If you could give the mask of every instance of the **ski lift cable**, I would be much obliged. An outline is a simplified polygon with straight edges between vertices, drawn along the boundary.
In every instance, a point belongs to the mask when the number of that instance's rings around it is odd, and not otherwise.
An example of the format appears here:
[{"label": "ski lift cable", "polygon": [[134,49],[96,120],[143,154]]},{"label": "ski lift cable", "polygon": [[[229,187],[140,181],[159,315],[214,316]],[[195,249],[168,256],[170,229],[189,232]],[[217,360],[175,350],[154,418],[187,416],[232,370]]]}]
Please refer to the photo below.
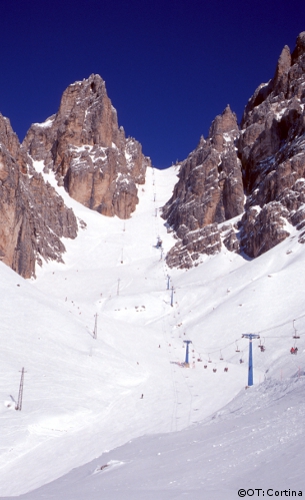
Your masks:
[{"label": "ski lift cable", "polygon": [[[291,319],[288,320],[280,324],[272,326],[273,327],[268,327],[268,328],[257,331],[255,333],[259,334],[260,333],[264,333],[264,332],[276,329],[291,323],[297,321],[302,318],[305,317],[305,314],[303,314],[295,318]],[[278,336],[277,338],[279,338]]]},{"label": "ski lift cable", "polygon": [[171,362],[170,355],[168,347],[168,342],[166,337],[166,333],[167,329],[165,323],[165,317],[163,314],[162,321],[162,332],[164,340],[165,345],[167,345],[167,349],[166,349],[168,360],[170,364],[171,377],[174,396],[174,401],[172,413],[171,430],[176,430],[177,432],[177,417],[178,401],[178,397],[176,383],[177,385],[177,380],[175,376],[173,364],[172,366]]},{"label": "ski lift cable", "polygon": [[[197,344],[195,346],[193,342],[193,344],[196,349],[211,354],[224,350],[240,340],[241,339],[237,339],[236,341],[231,342],[231,343],[221,347],[222,348],[214,348],[202,347]],[[259,334],[276,329],[296,321],[301,318],[305,317],[305,314],[303,314],[292,320],[286,321],[280,324],[264,329],[253,332],[255,334]],[[277,339],[281,338],[284,339],[287,337],[287,333],[284,334],[280,336],[265,336],[264,339]],[[298,332],[298,336],[301,338],[305,336],[305,332],[303,333]]]},{"label": "ski lift cable", "polygon": [[[173,405],[171,419],[171,430],[178,430],[177,427],[178,397],[177,386],[179,385],[176,374],[174,366],[171,362],[171,357],[170,353],[169,344],[167,337],[168,328],[166,324],[166,315],[162,315],[162,334],[166,348],[166,352],[168,360],[170,367],[172,386],[173,394]],[[156,185],[154,173],[153,169],[153,204],[153,215],[152,236],[155,240],[159,237],[159,219],[155,216],[157,215],[156,208]],[[158,278],[155,276],[156,282]]]},{"label": "ski lift cable", "polygon": [[[201,347],[200,345],[196,344],[193,343],[194,347],[195,348],[197,352],[203,352],[207,354],[210,354],[219,353],[219,351],[223,351],[229,347],[235,344],[236,344],[237,340],[219,348],[214,348]],[[240,340],[239,338],[238,340]]]},{"label": "ski lift cable", "polygon": [[[183,369],[181,373],[181,374],[183,378],[185,385],[189,394],[189,401],[188,420],[188,425],[192,424],[191,423],[191,418],[193,407],[193,395],[191,389],[187,380],[186,373]],[[176,301],[176,310],[180,315],[180,310],[179,301],[177,297],[176,297],[175,303]]]},{"label": "ski lift cable", "polygon": [[[172,415],[172,429],[175,424],[175,429],[177,432],[178,416],[177,414],[179,409],[178,404],[178,395],[177,388],[181,383],[178,379],[176,374],[183,377],[183,380],[190,395],[190,406],[188,414],[188,424],[190,425],[192,410],[193,402],[192,398],[192,394],[188,385],[184,371],[176,371],[174,368],[174,364],[171,363],[171,354],[169,348],[169,343],[167,338],[167,334],[170,329],[165,325],[165,321],[170,319],[168,315],[164,315],[162,323],[162,329],[164,341],[167,348],[167,354],[169,361],[171,364],[171,372],[172,380],[174,395],[174,403]],[[163,268],[164,276],[167,276],[164,261],[163,262]],[[160,234],[158,232],[157,221],[155,221],[156,234]],[[179,362],[178,358],[177,365]]]}]

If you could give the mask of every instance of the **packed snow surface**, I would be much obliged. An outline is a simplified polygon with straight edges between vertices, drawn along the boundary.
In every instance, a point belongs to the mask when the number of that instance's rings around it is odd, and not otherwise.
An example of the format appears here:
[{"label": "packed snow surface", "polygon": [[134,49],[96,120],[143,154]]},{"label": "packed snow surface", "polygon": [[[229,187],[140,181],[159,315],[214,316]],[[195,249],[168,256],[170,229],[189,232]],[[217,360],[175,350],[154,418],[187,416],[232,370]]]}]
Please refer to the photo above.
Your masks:
[{"label": "packed snow surface", "polygon": [[[1,423],[0,498],[75,500],[126,499],[236,499],[240,488],[248,489],[248,496],[286,496],[305,491],[303,447],[305,406],[304,347],[305,313],[303,306],[305,250],[298,242],[292,227],[289,239],[253,261],[224,250],[215,256],[203,258],[199,265],[188,271],[168,269],[163,257],[175,242],[160,216],[160,209],[170,197],[178,174],[176,166],[164,171],[148,168],[145,186],[139,186],[140,203],[130,219],[106,218],[69,198],[62,188],[56,188],[79,219],[79,236],[74,240],[63,240],[67,250],[64,264],[50,262],[37,269],[37,279],[25,281],[0,262],[1,317],[0,412]],[[247,389],[249,340],[241,336],[247,332],[261,336],[253,341],[254,385]],[[15,412],[23,366],[25,370],[22,409]],[[186,356],[185,340],[189,340],[189,368],[183,366]],[[298,346],[298,355],[291,355],[290,348]],[[54,185],[52,174],[42,174]],[[158,237],[162,240],[162,248],[156,248]],[[36,163],[37,170],[42,171],[42,165]]]}]

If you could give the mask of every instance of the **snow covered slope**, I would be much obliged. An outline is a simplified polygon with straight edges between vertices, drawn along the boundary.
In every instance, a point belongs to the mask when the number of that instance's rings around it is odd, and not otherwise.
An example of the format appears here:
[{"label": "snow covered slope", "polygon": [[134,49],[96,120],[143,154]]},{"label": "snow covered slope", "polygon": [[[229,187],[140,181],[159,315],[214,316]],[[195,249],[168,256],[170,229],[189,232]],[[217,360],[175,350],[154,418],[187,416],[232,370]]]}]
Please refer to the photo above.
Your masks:
[{"label": "snow covered slope", "polygon": [[[99,491],[107,490],[107,498],[151,498],[159,491],[158,498],[187,498],[192,491],[221,490],[209,497],[215,499],[226,490],[237,498],[237,487],[253,488],[252,477],[265,477],[265,484],[274,490],[285,479],[282,473],[288,460],[297,457],[289,477],[299,487],[303,487],[301,449],[304,409],[302,403],[305,353],[304,348],[305,313],[303,308],[305,251],[293,236],[253,262],[226,251],[216,256],[204,258],[199,266],[188,271],[168,270],[160,249],[155,248],[158,236],[162,239],[164,253],[174,244],[173,236],[166,231],[159,209],[171,195],[177,172],[173,167],[164,172],[148,168],[146,183],[140,192],[140,204],[131,219],[106,218],[81,206],[59,188],[68,206],[72,206],[83,228],[74,242],[66,240],[65,264],[49,263],[37,272],[37,280],[26,281],[1,264],[1,363],[0,392],[3,403],[1,409],[0,496],[4,498],[25,493],[69,473],[61,479],[25,496],[29,499],[51,498],[80,499],[90,489],[90,498],[101,498]],[[243,333],[258,333],[267,350],[260,352],[258,340],[253,341],[254,361],[254,387],[246,391],[248,341],[240,338]],[[22,411],[14,411],[22,366],[26,369]],[[179,365],[185,359],[185,340],[190,340],[190,370]],[[269,486],[271,465],[276,459],[278,472]],[[96,313],[98,326],[97,339],[92,338]],[[296,343],[299,349],[297,356],[292,356],[289,349]],[[296,329],[300,339],[291,339]],[[125,492],[116,495],[115,488]],[[105,454],[90,464],[82,465]]]},{"label": "snow covered slope", "polygon": [[159,498],[163,500],[188,499],[234,500],[238,498],[238,490],[243,489],[254,498],[285,496],[304,496],[305,489],[303,447],[304,438],[305,388],[304,380],[295,378],[287,382],[269,380],[247,391],[243,390],[229,405],[215,414],[205,422],[179,432],[146,436],[139,438],[105,454],[89,463],[72,471],[67,475],[35,491],[18,497],[24,500],[54,499],[59,500],[82,500],[86,498],[97,500],[104,498],[111,500],[138,500]]}]

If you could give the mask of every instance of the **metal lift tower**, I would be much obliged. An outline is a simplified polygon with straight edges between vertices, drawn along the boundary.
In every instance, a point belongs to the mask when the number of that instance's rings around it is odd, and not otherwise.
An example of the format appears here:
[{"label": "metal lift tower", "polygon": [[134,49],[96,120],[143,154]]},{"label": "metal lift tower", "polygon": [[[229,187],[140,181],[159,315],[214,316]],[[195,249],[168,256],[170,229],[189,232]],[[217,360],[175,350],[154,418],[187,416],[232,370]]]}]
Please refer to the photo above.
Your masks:
[{"label": "metal lift tower", "polygon": [[24,376],[25,370],[23,366],[21,373],[21,378],[20,382],[18,399],[17,406],[16,404],[15,410],[20,411],[22,410],[23,389],[24,381]]},{"label": "metal lift tower", "polygon": [[248,375],[248,386],[252,386],[253,384],[253,365],[252,346],[252,339],[259,339],[260,337],[259,335],[255,334],[244,334],[243,333],[242,338],[248,338],[249,340],[249,356]]},{"label": "metal lift tower", "polygon": [[96,312],[95,317],[95,324],[93,334],[93,338],[96,339],[97,339],[97,316],[98,316]]},{"label": "metal lift tower", "polygon": [[174,299],[174,288],[172,285],[171,292],[171,307],[173,307]]},{"label": "metal lift tower", "polygon": [[170,286],[170,277],[171,276],[167,275],[167,290],[169,290]]},{"label": "metal lift tower", "polygon": [[189,340],[184,340],[184,343],[186,343],[186,349],[185,366],[188,367],[189,367],[189,344],[193,342]]}]

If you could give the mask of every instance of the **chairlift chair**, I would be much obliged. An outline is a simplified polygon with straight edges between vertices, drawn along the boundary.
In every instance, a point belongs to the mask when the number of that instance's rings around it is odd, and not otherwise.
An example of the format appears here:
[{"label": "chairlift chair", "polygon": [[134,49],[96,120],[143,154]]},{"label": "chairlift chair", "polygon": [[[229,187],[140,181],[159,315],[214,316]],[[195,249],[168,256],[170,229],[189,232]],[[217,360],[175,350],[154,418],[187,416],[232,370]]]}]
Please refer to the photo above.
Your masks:
[{"label": "chairlift chair", "polygon": [[294,325],[294,321],[296,320],[293,320],[293,325],[294,333],[293,338],[296,339],[300,339],[300,335],[298,335],[297,331]]},{"label": "chairlift chair", "polygon": [[223,360],[224,359],[222,355],[222,352],[220,350],[220,360]]},{"label": "chairlift chair", "polygon": [[258,347],[259,347],[261,352],[265,352],[266,348],[265,347],[263,343],[262,345],[261,339],[260,339]]},{"label": "chairlift chair", "polygon": [[236,343],[236,348],[235,352],[238,352],[239,354],[240,351],[238,347],[237,341]]}]

